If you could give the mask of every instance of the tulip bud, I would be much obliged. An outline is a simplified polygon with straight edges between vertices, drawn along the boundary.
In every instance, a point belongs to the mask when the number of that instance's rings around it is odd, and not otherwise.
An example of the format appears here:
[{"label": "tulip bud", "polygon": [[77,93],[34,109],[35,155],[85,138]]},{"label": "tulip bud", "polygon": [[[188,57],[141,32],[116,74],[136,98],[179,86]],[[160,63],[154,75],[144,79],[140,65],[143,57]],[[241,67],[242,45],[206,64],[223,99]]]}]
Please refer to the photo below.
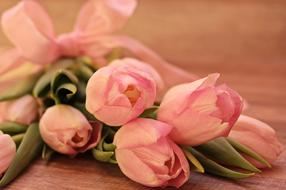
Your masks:
[{"label": "tulip bud", "polygon": [[156,97],[156,87],[159,87],[163,83],[160,83],[160,77],[153,68],[137,60],[129,58],[113,61],[110,65],[99,69],[89,80],[86,91],[86,109],[99,120],[111,126],[120,126],[137,117],[147,108],[153,105]]},{"label": "tulip bud", "polygon": [[[273,163],[281,153],[283,148],[282,144],[278,141],[275,130],[265,123],[253,118],[247,116],[241,115],[230,132],[229,137],[235,140],[249,148],[261,156],[270,163]],[[266,166],[245,155],[246,159],[247,159],[257,167],[260,168],[266,167]]]},{"label": "tulip bud", "polygon": [[118,164],[121,170],[126,176],[135,181],[149,187],[158,187],[173,186],[178,188],[184,184],[188,179],[190,175],[190,169],[187,161],[181,149],[172,141],[167,136],[172,128],[170,125],[156,120],[139,118],[128,123],[121,127],[115,135],[114,139],[114,143],[117,147],[115,151]]},{"label": "tulip bud", "polygon": [[55,105],[55,106],[48,108],[41,118],[40,123],[40,132],[43,139],[51,148],[58,152],[65,154],[73,155],[79,152],[84,152],[87,150],[96,146],[100,139],[102,125],[97,122],[93,122],[89,123],[88,121],[82,113],[76,109],[70,106],[66,105]]},{"label": "tulip bud", "polygon": [[225,85],[215,86],[216,81],[220,74],[212,74],[207,77],[193,82],[179,85],[172,88],[167,92],[163,99],[158,111],[158,120],[166,122],[174,127],[170,134],[171,139],[180,144],[189,145],[198,145],[204,143],[221,136],[227,136],[231,128],[241,113],[242,107],[242,99],[237,93]]},{"label": "tulip bud", "polygon": [[0,103],[0,122],[3,121],[9,121],[16,122],[22,124],[28,125],[30,124],[37,119],[38,115],[38,105],[36,100],[33,96],[29,95],[27,95],[18,99],[9,101],[3,102]]},{"label": "tulip bud", "polygon": [[16,154],[16,146],[14,142],[10,136],[6,134],[3,134],[0,130],[0,176],[6,171]]}]

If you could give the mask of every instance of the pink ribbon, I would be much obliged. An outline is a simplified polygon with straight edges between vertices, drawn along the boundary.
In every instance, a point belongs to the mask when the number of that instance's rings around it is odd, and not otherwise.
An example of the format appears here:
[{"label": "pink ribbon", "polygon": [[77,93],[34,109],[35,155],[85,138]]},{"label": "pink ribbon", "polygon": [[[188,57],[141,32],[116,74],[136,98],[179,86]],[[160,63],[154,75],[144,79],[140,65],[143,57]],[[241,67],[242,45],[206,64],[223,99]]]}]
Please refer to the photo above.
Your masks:
[{"label": "pink ribbon", "polygon": [[59,58],[64,56],[73,57],[83,55],[89,56],[95,60],[100,60],[115,47],[123,47],[134,53],[136,57],[152,65],[162,74],[163,78],[168,86],[183,82],[195,80],[194,76],[166,62],[154,52],[130,37],[113,35],[113,33],[117,31],[124,26],[129,17],[133,14],[137,4],[137,0],[88,0],[81,9],[72,32],[64,34],[56,37],[51,19],[47,13],[39,3],[35,0],[23,0],[14,7],[4,13],[1,21],[4,33],[14,45],[15,49],[7,53],[0,56],[1,65],[0,70],[0,75],[9,71],[22,64],[27,60],[40,65],[50,64]]}]

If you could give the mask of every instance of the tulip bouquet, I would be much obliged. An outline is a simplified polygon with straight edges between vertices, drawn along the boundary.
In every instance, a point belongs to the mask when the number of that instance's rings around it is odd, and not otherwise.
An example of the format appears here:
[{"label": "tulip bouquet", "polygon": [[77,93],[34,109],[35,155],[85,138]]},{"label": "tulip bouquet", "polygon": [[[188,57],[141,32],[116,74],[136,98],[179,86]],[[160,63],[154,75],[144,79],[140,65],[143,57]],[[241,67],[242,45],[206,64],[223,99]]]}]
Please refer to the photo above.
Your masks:
[{"label": "tulip bouquet", "polygon": [[0,187],[5,186],[14,179],[39,155],[48,162],[55,152],[73,157],[82,153],[91,153],[95,160],[118,165],[122,172],[129,178],[146,186],[155,187],[173,186],[179,188],[189,179],[191,171],[212,174],[233,179],[246,178],[262,171],[258,168],[268,167],[274,162],[283,149],[277,138],[275,132],[270,126],[253,118],[241,115],[243,101],[239,94],[225,85],[215,85],[220,74],[211,74],[201,79],[169,64],[148,48],[128,36],[116,35],[115,31],[121,28],[133,12],[137,4],[136,0],[88,0],[82,7],[73,32],[56,37],[53,30],[51,19],[36,0],[24,0],[3,14],[1,22],[4,32],[16,48],[1,54],[0,82]]}]

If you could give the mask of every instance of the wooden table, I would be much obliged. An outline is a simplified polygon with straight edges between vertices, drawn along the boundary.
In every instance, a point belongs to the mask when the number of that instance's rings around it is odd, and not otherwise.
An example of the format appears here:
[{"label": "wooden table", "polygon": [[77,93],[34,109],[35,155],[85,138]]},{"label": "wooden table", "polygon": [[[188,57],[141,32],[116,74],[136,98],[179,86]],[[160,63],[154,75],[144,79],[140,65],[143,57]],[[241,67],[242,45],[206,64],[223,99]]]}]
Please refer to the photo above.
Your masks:
[{"label": "wooden table", "polygon": [[[268,123],[275,128],[282,143],[286,144],[286,17],[286,2],[282,0],[269,1],[265,0],[235,0],[231,1],[223,0],[186,0],[174,1],[147,0],[140,1],[140,5],[135,15],[122,32],[134,36],[150,46],[171,62],[203,77],[212,72],[218,72],[222,74],[219,82],[224,82],[239,92],[249,102],[249,107],[244,113],[258,118]],[[73,159],[63,156],[56,156],[48,166],[43,161],[38,160],[10,185],[5,190],[33,190],[39,189],[43,190],[58,189],[115,189],[119,190],[138,189],[148,189],[127,179],[115,165],[110,165],[97,162],[89,156],[81,156]],[[244,180],[232,181],[208,175],[203,175],[192,173],[189,181],[182,189],[206,190],[233,189],[237,190],[250,189],[264,190],[275,189],[286,189],[286,152],[283,152],[272,169],[267,169],[263,173]],[[62,32],[68,31],[71,27],[77,10],[82,1],[76,0],[63,0],[59,1],[43,0],[43,4],[48,10],[53,18],[57,20],[55,24],[57,31]],[[0,0],[0,13],[18,1]],[[4,46],[10,46],[7,40],[0,32],[0,43]]]}]

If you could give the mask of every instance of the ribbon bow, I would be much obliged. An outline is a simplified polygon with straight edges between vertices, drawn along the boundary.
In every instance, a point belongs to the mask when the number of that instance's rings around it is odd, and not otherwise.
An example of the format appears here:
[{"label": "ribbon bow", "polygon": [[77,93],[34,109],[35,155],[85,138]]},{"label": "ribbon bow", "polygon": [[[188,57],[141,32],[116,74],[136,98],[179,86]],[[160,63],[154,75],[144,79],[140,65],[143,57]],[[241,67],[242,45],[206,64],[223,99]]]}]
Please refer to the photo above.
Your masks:
[{"label": "ribbon bow", "polygon": [[[1,65],[0,70],[0,85],[4,86],[8,84],[5,75],[10,72],[20,68],[28,62],[32,63],[33,67],[28,67],[28,73],[35,72],[43,67],[43,65],[52,63],[59,58],[65,56],[72,57],[84,55],[88,56],[95,60],[104,60],[104,56],[112,51],[113,48],[119,47],[124,48],[133,53],[135,57],[150,64],[159,71],[168,87],[181,82],[185,82],[195,80],[194,76],[166,62],[154,52],[135,40],[127,36],[118,35],[112,34],[124,26],[128,19],[133,13],[137,4],[137,0],[88,0],[81,9],[72,32],[56,36],[54,30],[51,18],[39,3],[37,0],[23,0],[14,7],[4,13],[1,21],[4,33],[9,39],[14,44],[15,48],[6,52],[0,56]],[[27,75],[22,72],[22,76],[17,73],[17,78]]]}]

